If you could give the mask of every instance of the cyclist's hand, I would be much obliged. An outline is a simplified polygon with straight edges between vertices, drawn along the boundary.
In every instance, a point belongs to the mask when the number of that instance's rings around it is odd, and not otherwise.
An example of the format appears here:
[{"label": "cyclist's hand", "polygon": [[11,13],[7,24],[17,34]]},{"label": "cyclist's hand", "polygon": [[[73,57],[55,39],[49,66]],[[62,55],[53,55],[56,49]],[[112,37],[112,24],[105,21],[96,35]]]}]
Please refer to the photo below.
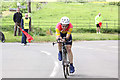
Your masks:
[{"label": "cyclist's hand", "polygon": [[67,41],[66,37],[63,37],[62,41],[65,42]]},{"label": "cyclist's hand", "polygon": [[62,39],[62,42],[66,42],[66,40],[64,39]]},{"label": "cyclist's hand", "polygon": [[60,36],[57,40],[57,42],[61,42],[62,40],[62,38]]}]

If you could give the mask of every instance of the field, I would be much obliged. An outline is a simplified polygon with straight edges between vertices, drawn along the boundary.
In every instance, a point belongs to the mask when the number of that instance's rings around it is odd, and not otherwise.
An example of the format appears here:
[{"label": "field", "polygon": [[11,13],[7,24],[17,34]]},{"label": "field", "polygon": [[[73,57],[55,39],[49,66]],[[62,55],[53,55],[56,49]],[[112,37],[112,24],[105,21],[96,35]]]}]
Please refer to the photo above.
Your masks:
[{"label": "field", "polygon": [[[118,36],[116,35],[118,31],[118,6],[114,5],[110,5],[107,3],[71,3],[55,2],[51,2],[43,4],[39,4],[35,2],[32,2],[31,6],[32,10],[32,31],[30,34],[35,37],[35,42],[44,41],[52,41],[56,40],[51,38],[55,37],[55,35],[51,36],[45,33],[51,29],[53,33],[55,33],[55,29],[56,25],[60,20],[61,17],[66,16],[70,18],[70,22],[72,23],[74,27],[73,30],[73,40],[117,40]],[[14,35],[13,34],[14,27],[13,16],[14,12],[11,12],[11,13],[7,15],[3,14],[2,20],[0,24],[1,24],[1,31],[2,31],[6,34],[10,34],[10,36]],[[99,35],[101,36],[96,35],[95,16],[100,12],[102,14],[103,20],[103,24],[101,28],[101,32],[104,33]],[[10,37],[12,38],[7,38],[8,40],[8,42],[13,42],[20,41],[20,39],[19,37]],[[88,35],[88,37],[86,38],[82,37],[78,38],[80,36],[76,36],[79,34],[80,35],[84,35],[84,36]],[[10,9],[8,8],[3,9],[3,13],[5,9],[7,11]],[[48,40],[43,38],[47,38],[48,37]],[[3,4],[8,4],[4,2]],[[98,37],[96,39],[95,35],[96,36]],[[74,37],[75,34],[76,37]],[[49,40],[50,37],[51,40]],[[8,3],[10,4],[12,3]],[[12,7],[14,7],[13,5]],[[24,16],[24,13],[23,14]]]}]

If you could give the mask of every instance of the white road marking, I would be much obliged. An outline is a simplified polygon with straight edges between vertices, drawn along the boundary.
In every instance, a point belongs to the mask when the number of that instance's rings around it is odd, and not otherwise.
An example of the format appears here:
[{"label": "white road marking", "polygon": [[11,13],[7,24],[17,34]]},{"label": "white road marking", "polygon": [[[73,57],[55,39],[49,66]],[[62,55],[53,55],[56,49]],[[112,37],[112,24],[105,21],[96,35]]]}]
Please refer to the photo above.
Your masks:
[{"label": "white road marking", "polygon": [[51,53],[44,51],[40,51],[48,55],[51,55]]},{"label": "white road marking", "polygon": [[[51,57],[54,61],[54,65],[55,65],[53,70],[51,74],[50,73],[50,77],[54,77],[56,74],[58,70],[59,66],[58,62],[56,61],[55,60],[52,56]],[[50,56],[52,54],[50,53],[45,51],[41,51],[41,52],[46,54]]]},{"label": "white road marking", "polygon": [[57,70],[59,66],[57,61],[54,62],[55,66],[52,73],[51,73],[50,77],[54,77],[56,75],[57,71]]}]

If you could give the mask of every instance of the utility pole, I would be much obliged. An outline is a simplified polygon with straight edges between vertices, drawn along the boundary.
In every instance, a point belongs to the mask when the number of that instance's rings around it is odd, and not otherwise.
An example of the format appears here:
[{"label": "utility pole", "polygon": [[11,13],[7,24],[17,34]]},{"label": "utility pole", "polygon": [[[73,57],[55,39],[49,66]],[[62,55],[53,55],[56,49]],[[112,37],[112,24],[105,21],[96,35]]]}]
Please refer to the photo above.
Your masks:
[{"label": "utility pole", "polygon": [[30,20],[30,27],[31,25],[31,0],[28,0],[28,16]]},{"label": "utility pole", "polygon": [[31,13],[31,0],[29,0],[28,3],[28,12]]}]

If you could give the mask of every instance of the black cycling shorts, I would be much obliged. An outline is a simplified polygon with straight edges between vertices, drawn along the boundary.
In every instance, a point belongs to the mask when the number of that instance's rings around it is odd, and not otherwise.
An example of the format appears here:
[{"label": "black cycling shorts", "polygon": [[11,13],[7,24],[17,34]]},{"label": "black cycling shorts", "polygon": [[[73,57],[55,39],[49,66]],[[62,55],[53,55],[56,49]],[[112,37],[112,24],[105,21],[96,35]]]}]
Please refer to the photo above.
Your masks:
[{"label": "black cycling shorts", "polygon": [[[65,44],[68,45],[72,45],[72,35],[70,33],[70,36],[68,40]],[[63,37],[61,38],[66,37],[67,33],[63,34],[64,33],[60,33],[60,36]]]}]

